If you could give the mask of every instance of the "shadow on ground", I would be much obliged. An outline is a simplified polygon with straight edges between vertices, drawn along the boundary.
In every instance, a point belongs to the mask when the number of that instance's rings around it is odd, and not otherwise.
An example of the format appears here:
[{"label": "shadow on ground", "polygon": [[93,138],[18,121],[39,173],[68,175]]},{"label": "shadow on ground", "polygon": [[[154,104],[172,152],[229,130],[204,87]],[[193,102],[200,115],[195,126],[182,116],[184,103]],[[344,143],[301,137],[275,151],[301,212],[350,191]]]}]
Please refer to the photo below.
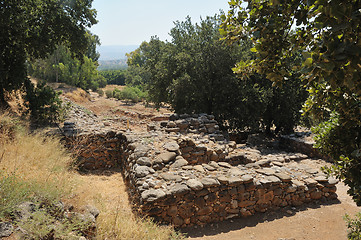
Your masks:
[{"label": "shadow on ground", "polygon": [[117,173],[122,173],[121,169],[119,168],[110,168],[112,169],[108,169],[102,170],[103,169],[95,170],[79,170],[78,168],[78,173],[81,175],[88,175],[105,176],[110,176]]},{"label": "shadow on ground", "polygon": [[196,237],[211,236],[232,231],[239,230],[246,227],[253,227],[260,223],[269,222],[286,217],[290,217],[294,215],[298,212],[305,211],[309,209],[316,209],[325,206],[338,204],[342,203],[337,199],[325,202],[319,201],[310,203],[297,207],[291,207],[289,206],[278,210],[270,211],[263,213],[257,213],[252,216],[244,218],[238,218],[224,221],[220,222],[207,224],[203,226],[195,226],[179,229],[179,231],[185,234],[189,237],[194,238]]}]

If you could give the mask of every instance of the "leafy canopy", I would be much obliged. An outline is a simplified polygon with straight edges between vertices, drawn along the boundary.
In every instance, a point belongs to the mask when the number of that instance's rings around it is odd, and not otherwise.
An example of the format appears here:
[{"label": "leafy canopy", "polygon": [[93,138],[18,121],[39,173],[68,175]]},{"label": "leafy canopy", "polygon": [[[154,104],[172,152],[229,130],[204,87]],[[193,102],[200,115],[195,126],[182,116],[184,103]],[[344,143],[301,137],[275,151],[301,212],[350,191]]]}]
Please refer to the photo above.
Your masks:
[{"label": "leafy canopy", "polygon": [[232,43],[250,37],[253,43],[252,51],[256,53],[256,58],[248,61],[240,61],[234,71],[243,76],[247,76],[254,71],[265,75],[276,84],[281,84],[287,81],[290,71],[284,64],[288,57],[297,51],[301,51],[305,58],[302,64],[297,66],[297,70],[301,73],[305,84],[310,92],[310,96],[305,105],[305,110],[313,116],[317,121],[327,121],[315,128],[317,144],[323,151],[333,157],[336,165],[331,170],[340,178],[345,179],[345,183],[350,186],[349,192],[357,203],[361,205],[361,77],[361,0],[355,0],[346,1],[340,0],[257,0],[246,2],[238,0],[229,1],[230,9],[227,15],[223,16],[221,31],[226,41]]},{"label": "leafy canopy", "polygon": [[60,43],[66,44],[74,54],[79,57],[85,53],[89,44],[86,34],[86,29],[96,23],[96,11],[91,8],[92,0],[8,0],[4,1],[0,1],[0,105],[5,104],[4,92],[19,89],[25,85],[29,94],[33,87],[27,77],[26,63],[28,59],[41,58],[46,57],[48,53],[52,53]]},{"label": "leafy canopy", "polygon": [[[257,131],[271,128],[275,123],[278,131],[291,131],[299,118],[299,111],[306,95],[304,90],[300,88],[300,83],[298,75],[292,73],[283,88],[273,88],[271,82],[261,74],[254,74],[245,81],[240,81],[233,72],[232,68],[239,59],[246,61],[252,59],[253,55],[250,50],[251,42],[246,38],[239,43],[231,46],[226,45],[220,38],[219,28],[221,22],[219,16],[203,18],[200,23],[193,23],[189,17],[184,21],[175,22],[175,26],[170,30],[171,42],[164,42],[155,37],[148,42],[144,42],[137,50],[128,55],[127,84],[140,85],[148,91],[150,100],[156,103],[167,102],[179,113],[195,113],[206,112],[213,115],[227,127],[232,130],[243,131]],[[287,66],[292,66],[292,62],[288,59]]]},{"label": "leafy canopy", "polygon": [[86,35],[90,44],[85,55],[80,60],[72,56],[72,53],[69,48],[64,45],[59,45],[53,53],[48,55],[46,59],[37,59],[29,62],[29,75],[46,81],[47,82],[59,82],[66,83],[70,85],[82,88],[86,90],[90,89],[95,90],[100,87],[105,87],[106,83],[106,79],[97,71],[99,54],[96,50],[96,46],[100,44],[99,39],[97,36],[87,32]]}]

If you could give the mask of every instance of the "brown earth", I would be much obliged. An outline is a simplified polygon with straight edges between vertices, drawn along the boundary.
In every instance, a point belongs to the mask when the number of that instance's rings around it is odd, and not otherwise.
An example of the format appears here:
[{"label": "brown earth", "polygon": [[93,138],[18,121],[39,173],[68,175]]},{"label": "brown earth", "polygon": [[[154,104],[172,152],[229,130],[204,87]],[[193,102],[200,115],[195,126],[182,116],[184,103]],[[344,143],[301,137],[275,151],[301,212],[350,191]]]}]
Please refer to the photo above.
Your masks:
[{"label": "brown earth", "polygon": [[[327,204],[313,203],[295,208],[285,208],[277,211],[260,214],[247,218],[235,219],[208,225],[202,227],[197,226],[180,230],[184,233],[191,239],[206,239],[221,240],[225,239],[230,240],[236,239],[253,240],[298,240],[302,239],[306,240],[340,240],[347,239],[347,231],[346,222],[342,219],[346,213],[352,216],[361,210],[352,200],[347,193],[347,187],[342,183],[338,183],[337,188],[338,200]],[[83,106],[92,111],[100,118],[119,117],[126,117],[132,120],[130,128],[134,131],[146,130],[146,124],[150,122],[153,116],[168,113],[172,113],[168,107],[163,107],[158,110],[144,103],[130,104],[123,101],[101,97],[96,93],[90,93],[90,97],[79,97],[80,93],[73,91],[69,91],[78,96],[72,98],[72,94],[68,92],[66,94],[78,104]],[[128,211],[131,209],[125,193],[125,188],[121,174],[115,174],[108,176],[82,176],[83,180],[88,182],[89,189],[84,189],[84,197],[79,197],[86,199],[86,195],[95,190],[99,195],[104,196],[112,202],[120,197],[122,201],[126,201],[124,211]],[[323,163],[316,163],[321,167]],[[108,86],[107,89],[112,88]]]}]

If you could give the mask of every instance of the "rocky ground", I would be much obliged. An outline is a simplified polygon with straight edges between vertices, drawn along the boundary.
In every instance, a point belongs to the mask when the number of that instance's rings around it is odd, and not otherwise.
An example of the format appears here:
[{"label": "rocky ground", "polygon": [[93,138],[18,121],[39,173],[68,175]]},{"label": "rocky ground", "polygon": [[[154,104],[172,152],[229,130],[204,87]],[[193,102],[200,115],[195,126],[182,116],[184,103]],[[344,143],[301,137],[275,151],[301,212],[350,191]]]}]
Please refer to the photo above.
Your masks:
[{"label": "rocky ground", "polygon": [[[186,233],[190,238],[201,239],[278,239],[346,239],[346,225],[342,218],[346,212],[352,215],[360,210],[346,193],[347,189],[341,182],[337,186],[337,191],[338,199],[325,205],[313,203],[299,207],[287,207],[279,211],[262,214],[257,214],[247,218],[229,220],[219,223],[209,224],[203,227],[192,227],[183,229],[182,232]],[[96,93],[92,93],[89,99],[81,98],[77,101],[68,93],[66,97],[72,100],[76,103],[76,108],[83,108],[87,111],[73,111],[74,115],[70,118],[84,119],[84,122],[78,122],[87,128],[91,132],[98,131],[91,126],[99,124],[108,129],[113,129],[129,131],[146,131],[149,126],[157,115],[166,115],[171,113],[166,107],[158,110],[148,107],[141,103],[131,105],[118,100],[101,98]],[[318,169],[327,163],[323,161],[310,161],[306,160],[299,165],[290,167],[299,168],[301,172],[311,174],[312,169]],[[84,112],[88,113],[84,116]]]}]

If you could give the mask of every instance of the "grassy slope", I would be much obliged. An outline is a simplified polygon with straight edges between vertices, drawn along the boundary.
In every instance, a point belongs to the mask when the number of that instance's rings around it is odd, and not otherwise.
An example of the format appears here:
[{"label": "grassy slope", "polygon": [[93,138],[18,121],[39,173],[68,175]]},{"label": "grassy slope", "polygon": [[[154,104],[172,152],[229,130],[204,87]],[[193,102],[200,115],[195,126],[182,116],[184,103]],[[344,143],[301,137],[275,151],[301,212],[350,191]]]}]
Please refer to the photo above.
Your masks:
[{"label": "grassy slope", "polygon": [[71,204],[80,210],[82,205],[92,204],[102,211],[97,220],[97,239],[162,239],[179,238],[171,227],[165,226],[159,227],[148,219],[140,219],[131,212],[121,175],[99,176],[82,176],[69,168],[73,160],[69,153],[63,148],[58,139],[46,137],[40,133],[29,134],[26,128],[16,119],[5,114],[0,114],[0,189],[9,188],[13,191],[0,191],[0,221],[6,220],[14,207],[23,201],[36,196],[48,197],[54,201],[58,199]]}]

